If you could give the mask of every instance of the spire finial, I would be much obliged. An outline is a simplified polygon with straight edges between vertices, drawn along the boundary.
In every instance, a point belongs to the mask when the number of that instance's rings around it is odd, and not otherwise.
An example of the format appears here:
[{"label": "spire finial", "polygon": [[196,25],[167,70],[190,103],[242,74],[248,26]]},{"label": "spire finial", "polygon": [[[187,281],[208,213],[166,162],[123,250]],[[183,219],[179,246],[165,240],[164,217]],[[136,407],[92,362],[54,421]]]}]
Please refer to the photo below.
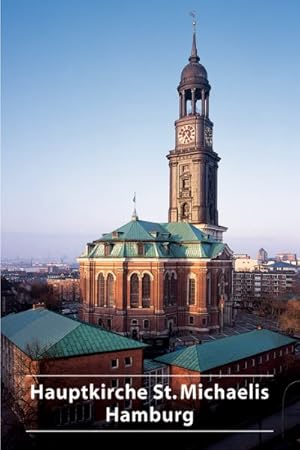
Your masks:
[{"label": "spire finial", "polygon": [[193,35],[192,46],[191,55],[189,59],[190,62],[199,62],[200,59],[197,53],[196,40],[196,11],[192,11],[188,14],[193,18],[192,24],[193,28]]},{"label": "spire finial", "polygon": [[138,220],[138,216],[136,210],[136,192],[134,192],[133,203],[134,203],[134,207],[132,216],[132,220]]}]

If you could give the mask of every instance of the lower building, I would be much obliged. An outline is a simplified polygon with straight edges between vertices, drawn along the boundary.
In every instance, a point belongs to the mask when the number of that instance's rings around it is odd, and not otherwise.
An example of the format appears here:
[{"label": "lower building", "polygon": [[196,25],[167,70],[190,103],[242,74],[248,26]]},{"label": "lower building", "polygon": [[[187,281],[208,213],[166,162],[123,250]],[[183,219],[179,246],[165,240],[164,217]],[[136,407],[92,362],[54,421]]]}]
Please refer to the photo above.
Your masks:
[{"label": "lower building", "polygon": [[[183,383],[188,385],[202,383],[204,388],[209,387],[213,388],[215,383],[222,388],[233,387],[237,389],[247,386],[251,383],[268,383],[275,377],[287,371],[291,364],[290,358],[294,359],[296,339],[265,329],[259,329],[250,332],[212,341],[208,343],[195,345],[157,357],[155,361],[167,365],[169,369],[170,380],[169,384],[179,399],[180,397],[181,387]],[[196,409],[200,407],[201,401],[193,402],[187,399],[186,407]],[[182,399],[180,402],[182,407]]]},{"label": "lower building", "polygon": [[[65,387],[79,388],[90,383],[104,382],[108,387],[114,388],[128,384],[138,389],[143,383],[142,377],[135,377],[143,374],[143,350],[146,345],[92,325],[80,322],[39,307],[7,316],[1,319],[2,331],[2,384],[4,391],[3,399],[9,398],[9,406],[13,408],[20,419],[28,427],[50,427],[70,426],[74,427],[94,423],[100,424],[105,421],[105,409],[113,404],[110,400],[98,401],[87,400],[75,402],[69,404],[64,400],[40,400],[31,398],[31,384],[38,390],[42,386],[44,390],[50,387],[55,389]],[[125,400],[119,402],[121,408],[126,409],[133,407],[138,408],[142,406],[139,399],[129,403]]]}]

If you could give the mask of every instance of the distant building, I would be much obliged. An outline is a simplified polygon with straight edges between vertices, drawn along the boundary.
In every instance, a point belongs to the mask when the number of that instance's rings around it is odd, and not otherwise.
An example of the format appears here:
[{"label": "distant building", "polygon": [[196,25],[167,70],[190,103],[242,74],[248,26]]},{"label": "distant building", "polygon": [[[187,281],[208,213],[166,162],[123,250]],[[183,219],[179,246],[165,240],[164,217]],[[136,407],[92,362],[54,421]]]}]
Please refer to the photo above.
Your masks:
[{"label": "distant building", "polygon": [[268,254],[266,250],[262,248],[260,248],[258,252],[257,259],[258,264],[264,264],[268,262]]},{"label": "distant building", "polygon": [[275,261],[289,262],[293,264],[297,264],[297,255],[294,253],[277,253],[275,259],[277,260]]},{"label": "distant building", "polygon": [[48,277],[47,282],[48,286],[52,288],[53,293],[58,300],[64,302],[80,302],[80,282],[79,278],[64,277],[58,276],[53,277]]},{"label": "distant building", "polygon": [[[2,380],[4,391],[9,392],[14,410],[19,417],[29,426],[48,428],[63,426],[81,426],[97,422],[100,426],[105,417],[105,408],[113,405],[114,401],[80,401],[69,404],[65,401],[39,401],[30,399],[30,387],[32,383],[37,387],[41,384],[45,387],[79,387],[95,382],[95,378],[84,378],[78,377],[58,379],[48,377],[41,379],[36,378],[40,374],[82,374],[109,375],[100,379],[110,387],[122,386],[127,383],[137,388],[143,385],[142,377],[131,377],[131,375],[143,374],[143,350],[146,345],[92,325],[79,322],[42,308],[37,308],[15,314],[11,314],[1,319],[2,337]],[[119,401],[120,409],[138,408],[142,406],[139,400],[131,402]],[[128,378],[118,377],[118,374],[128,374]]]},{"label": "distant building", "polygon": [[237,271],[247,271],[247,272],[255,270],[255,267],[256,269],[258,265],[257,260],[250,258],[250,256],[246,255],[246,257],[243,257],[243,255],[236,255],[234,259],[234,270]]},{"label": "distant building", "polygon": [[295,270],[288,270],[276,269],[271,267],[267,272],[266,268],[264,271],[238,272],[236,270],[233,274],[233,294],[235,301],[239,301],[250,306],[256,301],[266,298],[278,297],[279,296],[291,292],[296,278],[296,274]]}]

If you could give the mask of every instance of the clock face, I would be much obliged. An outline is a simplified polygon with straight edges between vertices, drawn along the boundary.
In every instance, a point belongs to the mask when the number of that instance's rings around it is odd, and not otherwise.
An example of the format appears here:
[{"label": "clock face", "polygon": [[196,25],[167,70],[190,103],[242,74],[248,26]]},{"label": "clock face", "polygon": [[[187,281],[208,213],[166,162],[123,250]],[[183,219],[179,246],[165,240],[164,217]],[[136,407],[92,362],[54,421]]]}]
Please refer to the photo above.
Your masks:
[{"label": "clock face", "polygon": [[187,144],[191,142],[195,139],[195,129],[193,126],[189,125],[186,125],[179,128],[178,134],[178,138],[179,142],[183,144]]},{"label": "clock face", "polygon": [[209,127],[205,127],[205,132],[204,130],[205,136],[204,136],[205,138],[205,142],[208,146],[212,146],[212,129]]}]

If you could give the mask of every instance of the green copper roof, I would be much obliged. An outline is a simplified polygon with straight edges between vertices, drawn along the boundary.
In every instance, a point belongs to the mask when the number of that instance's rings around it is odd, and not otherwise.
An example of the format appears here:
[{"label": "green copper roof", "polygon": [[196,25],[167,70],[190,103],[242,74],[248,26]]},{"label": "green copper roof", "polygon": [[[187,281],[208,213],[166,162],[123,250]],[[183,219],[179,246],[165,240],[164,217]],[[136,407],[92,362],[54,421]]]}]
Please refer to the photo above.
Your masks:
[{"label": "green copper roof", "polygon": [[148,372],[149,371],[161,369],[166,367],[166,364],[161,363],[152,359],[144,359],[144,372]]},{"label": "green copper roof", "polygon": [[34,359],[38,359],[46,357],[59,358],[89,354],[111,352],[132,349],[144,348],[146,345],[134,340],[119,335],[96,326],[78,321],[53,312],[43,308],[38,308],[6,316],[1,319],[2,334],[4,335],[18,347]]},{"label": "green copper roof", "polygon": [[195,345],[157,357],[156,361],[185,368],[194,371],[204,372],[245,358],[254,356],[260,353],[266,352],[291,343],[296,342],[296,340],[281,334],[262,329],[213,341],[208,343]]},{"label": "green copper roof", "polygon": [[[225,249],[225,244],[212,238],[191,224],[187,223],[157,223],[138,220],[133,220],[110,233],[105,234],[99,239],[87,245],[86,251],[80,257],[91,258],[134,258],[132,257],[149,258],[216,258]],[[138,243],[143,245],[143,252],[139,251]]]}]

